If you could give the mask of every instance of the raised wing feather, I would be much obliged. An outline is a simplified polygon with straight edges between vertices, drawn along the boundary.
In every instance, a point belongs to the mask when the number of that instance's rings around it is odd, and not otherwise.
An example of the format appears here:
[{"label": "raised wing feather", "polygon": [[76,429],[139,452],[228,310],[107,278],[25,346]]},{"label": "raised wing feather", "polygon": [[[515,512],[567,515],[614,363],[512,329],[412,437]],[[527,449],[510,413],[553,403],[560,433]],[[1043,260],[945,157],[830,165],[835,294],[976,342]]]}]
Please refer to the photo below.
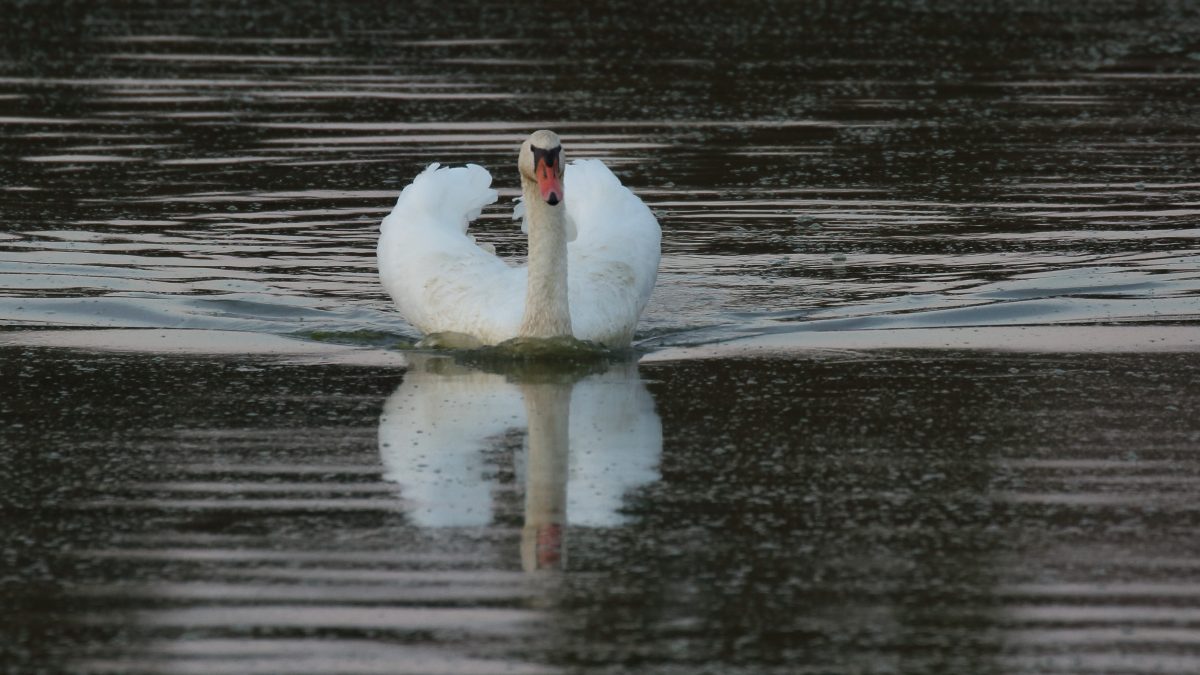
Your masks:
[{"label": "raised wing feather", "polygon": [[495,342],[515,336],[523,311],[526,270],[513,267],[477,245],[467,233],[468,224],[480,214],[483,207],[496,201],[497,193],[490,188],[491,175],[479,165],[443,169],[434,163],[403,190],[392,213],[382,222],[378,253],[381,280],[403,316],[423,333],[456,332],[473,335],[486,342]]},{"label": "raised wing feather", "polygon": [[655,283],[660,254],[661,230],[652,212],[639,198],[621,184],[615,175],[599,160],[577,160],[569,165],[565,174],[565,202],[568,217],[577,227],[577,238],[568,245],[569,298],[575,337],[616,345],[626,345],[631,340],[640,314],[648,301]]}]

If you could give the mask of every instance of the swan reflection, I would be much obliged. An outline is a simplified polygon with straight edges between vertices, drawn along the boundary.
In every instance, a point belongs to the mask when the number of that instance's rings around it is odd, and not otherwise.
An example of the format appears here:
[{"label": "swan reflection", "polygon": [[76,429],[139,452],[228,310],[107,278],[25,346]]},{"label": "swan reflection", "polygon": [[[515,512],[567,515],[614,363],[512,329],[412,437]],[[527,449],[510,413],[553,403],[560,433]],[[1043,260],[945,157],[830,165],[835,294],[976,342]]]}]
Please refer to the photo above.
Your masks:
[{"label": "swan reflection", "polygon": [[603,528],[621,525],[623,499],[633,488],[657,481],[662,444],[661,422],[634,363],[613,364],[599,372],[490,364],[487,372],[462,364],[449,356],[417,354],[402,383],[387,400],[380,418],[379,443],[386,479],[399,484],[412,523],[425,528],[481,527],[495,524],[507,476],[524,494],[521,557],[526,570],[562,567],[565,563],[566,526]]}]

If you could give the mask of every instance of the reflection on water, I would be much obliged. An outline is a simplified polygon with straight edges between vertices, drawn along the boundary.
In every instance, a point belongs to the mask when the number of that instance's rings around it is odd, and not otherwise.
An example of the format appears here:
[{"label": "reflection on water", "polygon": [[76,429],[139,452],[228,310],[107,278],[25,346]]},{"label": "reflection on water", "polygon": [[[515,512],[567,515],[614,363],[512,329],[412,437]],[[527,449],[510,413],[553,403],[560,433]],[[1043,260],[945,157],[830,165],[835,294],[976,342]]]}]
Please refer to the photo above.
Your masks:
[{"label": "reflection on water", "polygon": [[588,374],[587,369],[553,369],[526,366],[489,373],[456,364],[451,357],[416,356],[402,383],[386,402],[380,419],[379,442],[386,478],[399,484],[413,524],[429,528],[496,526],[516,516],[511,510],[511,493],[523,494],[522,561],[527,570],[566,566],[566,545],[571,527],[614,527],[623,524],[622,505],[627,492],[657,480],[662,444],[661,424],[634,363],[617,364],[600,373]]},{"label": "reflection on water", "polygon": [[817,352],[781,359],[664,360],[585,373],[482,372],[438,355],[406,371],[243,358],[52,350],[0,347],[0,372],[14,374],[14,395],[0,399],[4,565],[0,641],[19,670],[232,673],[690,672],[700,664],[722,674],[827,673],[1197,672],[1200,562],[1195,546],[1198,421],[1193,415],[1200,365],[1193,354],[993,354],[944,350],[891,353]]}]

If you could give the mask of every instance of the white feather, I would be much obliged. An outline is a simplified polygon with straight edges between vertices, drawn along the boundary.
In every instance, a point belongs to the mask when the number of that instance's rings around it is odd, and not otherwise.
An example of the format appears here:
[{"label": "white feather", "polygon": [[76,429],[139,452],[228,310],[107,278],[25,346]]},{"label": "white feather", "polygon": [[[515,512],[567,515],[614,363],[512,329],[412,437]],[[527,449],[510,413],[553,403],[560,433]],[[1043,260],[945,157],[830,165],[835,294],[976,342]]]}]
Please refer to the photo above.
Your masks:
[{"label": "white feather", "polygon": [[[434,163],[403,190],[392,213],[384,219],[377,253],[381,280],[403,316],[423,333],[453,332],[469,334],[490,345],[516,337],[525,306],[526,267],[514,267],[476,244],[466,229],[486,205],[496,202],[497,194],[490,187],[491,175],[479,165],[445,169]],[[579,160],[567,165],[564,180],[564,201],[568,223],[568,294],[574,336],[614,347],[627,346],[655,283],[660,253],[660,229],[651,211],[599,160]],[[513,217],[524,217],[524,204],[517,203]]]}]

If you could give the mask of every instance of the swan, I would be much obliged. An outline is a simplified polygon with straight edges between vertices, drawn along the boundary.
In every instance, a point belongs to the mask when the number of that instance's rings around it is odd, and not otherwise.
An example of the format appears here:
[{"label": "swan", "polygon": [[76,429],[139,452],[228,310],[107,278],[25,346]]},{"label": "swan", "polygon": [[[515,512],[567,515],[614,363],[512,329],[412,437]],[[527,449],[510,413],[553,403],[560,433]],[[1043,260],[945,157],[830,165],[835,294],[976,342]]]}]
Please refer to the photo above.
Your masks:
[{"label": "swan", "polygon": [[518,267],[496,256],[492,246],[478,243],[467,231],[470,222],[498,198],[486,169],[475,164],[448,169],[434,162],[401,191],[393,211],[382,221],[377,253],[380,279],[402,316],[427,336],[451,335],[466,339],[468,345],[493,345],[514,338],[574,337],[612,348],[627,348],[655,283],[660,256],[661,229],[652,212],[600,160],[576,160],[568,166],[557,134],[540,129],[523,142],[517,159],[523,195],[514,211],[529,239],[528,265]]}]

